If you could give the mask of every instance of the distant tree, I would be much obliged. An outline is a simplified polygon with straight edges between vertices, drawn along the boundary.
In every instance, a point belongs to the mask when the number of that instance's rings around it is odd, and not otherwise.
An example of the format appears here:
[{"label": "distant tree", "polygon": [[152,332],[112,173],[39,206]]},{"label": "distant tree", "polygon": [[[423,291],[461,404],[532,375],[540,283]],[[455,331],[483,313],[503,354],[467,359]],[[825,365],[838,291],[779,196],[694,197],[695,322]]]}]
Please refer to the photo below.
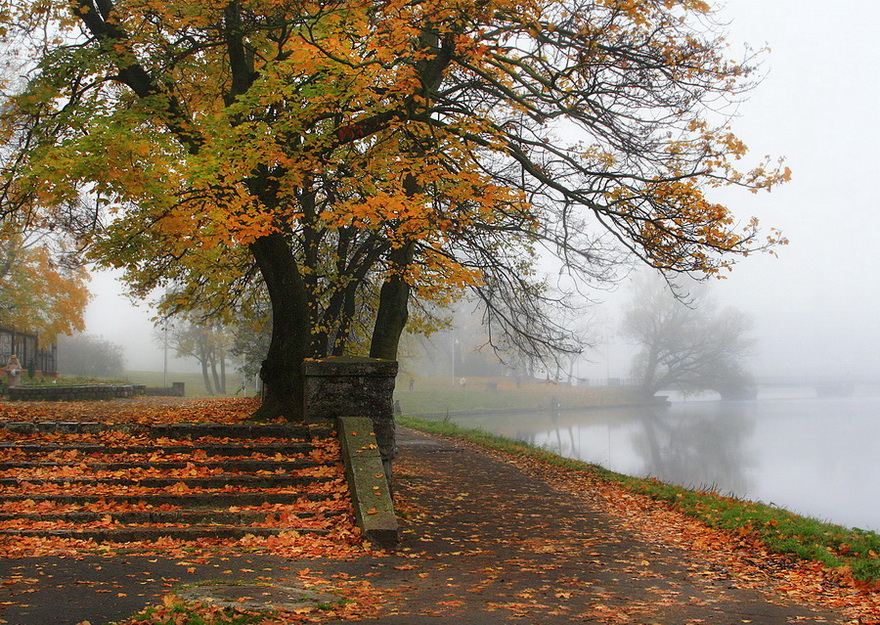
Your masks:
[{"label": "distant tree", "polygon": [[677,388],[685,392],[712,390],[719,392],[723,398],[733,399],[748,396],[753,390],[753,381],[741,362],[754,342],[749,336],[751,320],[739,310],[728,308],[718,311],[704,291],[685,300],[675,296],[664,282],[639,278],[623,319],[622,334],[641,347],[633,362],[632,372],[645,396],[652,396],[662,388]]},{"label": "distant tree", "polygon": [[89,334],[82,333],[71,336],[58,336],[58,364],[59,372],[64,374],[92,378],[108,378],[117,377],[124,372],[126,363],[122,346],[109,341]]},{"label": "distant tree", "polygon": [[221,324],[199,317],[183,319],[168,329],[167,337],[163,336],[163,341],[167,338],[169,347],[174,348],[178,356],[195,358],[200,363],[204,384],[209,395],[227,395],[226,368],[231,336],[228,330]]}]

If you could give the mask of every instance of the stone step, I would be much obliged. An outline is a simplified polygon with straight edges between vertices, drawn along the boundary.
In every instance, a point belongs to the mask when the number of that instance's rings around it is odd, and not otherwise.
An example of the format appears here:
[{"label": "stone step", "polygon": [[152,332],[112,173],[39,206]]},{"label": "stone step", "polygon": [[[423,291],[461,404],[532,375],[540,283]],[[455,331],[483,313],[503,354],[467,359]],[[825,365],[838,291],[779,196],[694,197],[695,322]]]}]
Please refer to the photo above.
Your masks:
[{"label": "stone step", "polygon": [[280,438],[308,440],[332,435],[332,429],[327,426],[313,426],[283,423],[261,424],[246,423],[236,424],[195,423],[163,424],[149,426],[134,424],[119,425],[88,421],[66,421],[14,422],[0,422],[0,427],[12,433],[21,434],[46,433],[61,434],[97,434],[108,431],[118,431],[133,435],[147,435],[157,438],[189,439],[206,437],[251,439],[258,438]]},{"label": "stone step", "polygon": [[[328,518],[345,514],[349,503],[336,457],[329,463],[317,462],[327,454],[310,441],[334,435],[331,427],[284,424],[242,424],[222,425],[206,423],[114,426],[99,422],[7,422],[0,425],[0,469],[6,476],[0,477],[1,535],[54,537],[107,542],[153,541],[167,536],[178,540],[217,539],[238,539],[248,535],[269,536],[285,532],[327,533],[313,528],[332,526]],[[198,477],[192,469],[223,473]]]},{"label": "stone step", "polygon": [[87,443],[82,444],[52,445],[0,443],[0,454],[4,451],[19,451],[28,454],[46,454],[56,452],[77,452],[81,454],[150,454],[158,452],[169,454],[189,454],[200,450],[209,456],[237,456],[257,454],[268,455],[305,455],[314,448],[308,443],[300,442],[291,443],[215,444],[146,446],[142,445],[121,446]]},{"label": "stone step", "polygon": [[[21,434],[46,433],[73,434],[96,434],[105,430],[107,426],[98,422],[61,422],[57,421],[43,422],[10,422],[0,422],[0,427],[12,433]],[[135,426],[128,426],[124,430],[131,432]],[[143,431],[144,428],[137,428]]]},{"label": "stone step", "polygon": [[327,437],[332,435],[331,428],[324,426],[313,426],[290,424],[224,424],[197,423],[193,424],[168,424],[150,426],[149,434],[156,438],[188,439],[208,437],[225,438],[242,438],[246,439],[263,438],[280,438],[310,440],[314,438]]},{"label": "stone step", "polygon": [[90,470],[101,471],[118,471],[134,469],[141,469],[160,468],[164,470],[184,469],[191,465],[210,469],[237,470],[242,472],[273,471],[280,469],[287,471],[315,467],[320,465],[316,462],[305,458],[293,460],[278,461],[274,460],[256,460],[245,458],[240,460],[214,461],[170,461],[158,460],[154,462],[34,462],[27,461],[13,462],[0,462],[0,471],[43,468],[48,469],[70,467],[86,467]]},{"label": "stone step", "polygon": [[66,485],[77,486],[100,485],[129,485],[147,488],[168,488],[182,483],[189,488],[208,489],[218,489],[230,486],[249,488],[279,488],[327,482],[333,481],[336,477],[318,476],[284,475],[279,476],[273,475],[262,476],[254,475],[223,475],[206,477],[174,477],[160,478],[156,477],[104,478],[64,478],[34,479],[0,478],[0,487],[14,487],[26,484],[35,486],[44,485]]},{"label": "stone step", "polygon": [[130,524],[157,523],[184,525],[248,525],[262,522],[268,517],[282,517],[296,519],[309,519],[320,515],[327,516],[339,516],[343,511],[335,510],[327,510],[319,513],[314,511],[275,510],[242,510],[233,512],[228,510],[207,509],[203,510],[136,510],[120,512],[81,511],[38,513],[0,513],[0,523],[18,520],[31,521],[61,521],[80,524],[94,523],[110,516],[114,522],[125,525]]},{"label": "stone step", "polygon": [[144,541],[153,541],[163,538],[169,538],[186,541],[192,541],[206,538],[219,539],[240,539],[250,535],[261,537],[278,535],[283,533],[292,532],[324,535],[328,533],[327,529],[299,527],[258,527],[250,526],[242,527],[226,525],[198,525],[194,526],[94,528],[63,529],[65,528],[40,529],[0,530],[0,535],[28,537],[51,537],[100,542],[109,542],[122,543]]},{"label": "stone step", "polygon": [[314,502],[334,500],[334,494],[294,492],[281,493],[251,492],[235,492],[216,491],[212,492],[185,494],[167,494],[155,493],[135,495],[129,494],[97,494],[43,495],[35,493],[25,494],[0,494],[0,503],[29,501],[38,502],[50,501],[59,504],[86,505],[99,503],[103,501],[155,507],[170,506],[187,509],[194,508],[216,508],[241,507],[282,504],[294,504],[303,499]]}]

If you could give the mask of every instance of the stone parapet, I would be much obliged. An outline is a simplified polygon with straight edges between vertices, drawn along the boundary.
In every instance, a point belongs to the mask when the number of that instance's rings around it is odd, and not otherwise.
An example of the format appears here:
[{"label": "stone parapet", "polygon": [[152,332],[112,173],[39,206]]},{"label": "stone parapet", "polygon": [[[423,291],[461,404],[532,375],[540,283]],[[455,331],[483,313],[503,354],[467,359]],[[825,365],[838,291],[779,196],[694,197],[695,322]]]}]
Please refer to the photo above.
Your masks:
[{"label": "stone parapet", "polygon": [[398,365],[397,361],[357,357],[335,357],[319,360],[308,360],[303,363],[304,385],[304,415],[308,423],[327,422],[342,416],[368,417],[371,421],[379,452],[387,477],[391,480],[391,464],[396,453],[394,416],[393,411],[393,394]]},{"label": "stone parapet", "polygon": [[339,417],[337,429],[356,521],[367,539],[380,546],[387,548],[395,546],[399,541],[399,530],[392,502],[390,486],[385,476],[371,419],[366,417]]},{"label": "stone parapet", "polygon": [[128,384],[91,384],[87,385],[69,385],[23,386],[11,387],[7,389],[7,398],[12,401],[65,401],[102,400],[131,397],[143,395],[145,390],[144,385]]}]

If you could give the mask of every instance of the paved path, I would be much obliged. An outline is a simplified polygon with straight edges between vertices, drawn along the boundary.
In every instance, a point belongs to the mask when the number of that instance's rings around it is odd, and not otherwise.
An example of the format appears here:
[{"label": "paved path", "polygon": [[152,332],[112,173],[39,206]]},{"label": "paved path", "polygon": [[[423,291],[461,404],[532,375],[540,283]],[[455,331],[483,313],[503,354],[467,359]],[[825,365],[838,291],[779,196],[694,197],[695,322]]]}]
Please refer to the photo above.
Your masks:
[{"label": "paved path", "polygon": [[842,616],[792,604],[779,597],[739,588],[723,571],[714,576],[695,554],[638,540],[622,523],[585,499],[573,500],[544,482],[530,478],[518,468],[464,445],[403,430],[399,432],[400,457],[396,467],[397,487],[404,500],[403,542],[397,555],[343,562],[329,560],[290,562],[279,558],[250,556],[188,565],[160,558],[115,558],[0,560],[0,618],[14,625],[72,625],[83,620],[99,625],[130,615],[179,583],[208,579],[274,580],[290,584],[298,568],[309,567],[312,575],[329,578],[341,574],[388,590],[382,618],[365,621],[390,625],[527,623],[536,624],[590,623],[644,625],[846,623]]},{"label": "paved path", "polygon": [[399,435],[400,456],[396,471],[400,492],[412,506],[412,518],[404,523],[404,550],[425,555],[407,561],[415,568],[386,574],[386,584],[396,590],[390,615],[375,622],[392,624],[571,623],[626,623],[632,625],[735,624],[844,623],[842,616],[787,603],[784,599],[734,587],[734,581],[722,573],[706,576],[706,567],[695,554],[638,540],[618,521],[582,499],[574,501],[543,482],[528,478],[519,468],[474,450],[469,446],[402,430]]}]

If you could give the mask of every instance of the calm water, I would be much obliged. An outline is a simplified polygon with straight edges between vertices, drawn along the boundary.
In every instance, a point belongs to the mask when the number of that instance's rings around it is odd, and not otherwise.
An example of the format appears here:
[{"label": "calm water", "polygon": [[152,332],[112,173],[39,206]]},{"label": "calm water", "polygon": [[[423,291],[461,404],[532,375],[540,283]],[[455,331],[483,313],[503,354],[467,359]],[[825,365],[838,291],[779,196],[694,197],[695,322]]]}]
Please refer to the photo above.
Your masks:
[{"label": "calm water", "polygon": [[565,456],[603,465],[611,470],[640,477],[650,476],[689,487],[706,487],[727,494],[778,505],[798,513],[852,527],[880,530],[880,397],[855,396],[846,398],[783,398],[741,402],[700,401],[674,402],[667,408],[612,409],[530,415],[515,414],[455,418],[457,423],[524,440]]}]

